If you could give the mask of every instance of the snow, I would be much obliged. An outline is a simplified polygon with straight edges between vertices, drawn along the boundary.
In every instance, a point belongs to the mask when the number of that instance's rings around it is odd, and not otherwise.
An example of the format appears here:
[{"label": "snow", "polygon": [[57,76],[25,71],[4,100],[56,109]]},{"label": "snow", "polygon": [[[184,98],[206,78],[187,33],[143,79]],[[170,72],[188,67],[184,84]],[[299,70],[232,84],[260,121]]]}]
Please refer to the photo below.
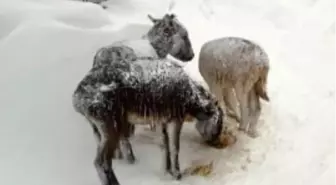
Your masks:
[{"label": "snow", "polygon": [[[162,170],[161,152],[158,146],[160,142],[160,133],[152,133],[141,128],[137,128],[135,137],[132,141],[138,162],[132,166],[122,161],[114,161],[113,166],[121,184],[141,184],[152,185],[169,184],[194,185],[203,184],[268,185],[272,184],[287,185],[330,185],[334,184],[335,165],[335,120],[334,115],[335,75],[335,38],[334,1],[330,0],[271,1],[265,0],[252,1],[238,0],[196,0],[192,3],[188,0],[175,1],[172,10],[189,31],[196,55],[204,41],[223,36],[242,36],[259,43],[270,56],[271,68],[268,87],[271,103],[263,103],[263,110],[260,122],[261,137],[253,139],[240,134],[236,145],[221,151],[203,146],[193,124],[186,125],[181,137],[181,164],[182,170],[194,163],[215,161],[215,174],[210,177],[185,177],[179,182],[164,174]],[[71,96],[75,87],[92,65],[93,56],[99,47],[127,38],[137,38],[149,28],[150,22],[147,17],[148,12],[157,17],[170,10],[171,1],[125,0],[111,0],[105,3],[109,8],[105,10],[95,4],[61,0],[2,0],[0,4],[0,80],[1,91],[0,102],[1,115],[0,120],[0,184],[13,185],[80,185],[99,184],[99,180],[93,164],[96,148],[91,128],[83,118],[72,109]],[[198,55],[194,60],[185,66],[186,71],[195,79],[202,81],[197,68]]]}]

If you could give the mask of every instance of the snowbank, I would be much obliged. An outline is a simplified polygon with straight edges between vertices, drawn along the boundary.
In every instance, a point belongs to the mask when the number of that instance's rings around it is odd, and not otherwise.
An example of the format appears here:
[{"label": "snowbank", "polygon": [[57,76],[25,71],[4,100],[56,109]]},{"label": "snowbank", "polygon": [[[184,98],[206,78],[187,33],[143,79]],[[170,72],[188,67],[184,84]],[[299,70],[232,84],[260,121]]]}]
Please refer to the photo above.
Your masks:
[{"label": "snowbank", "polygon": [[98,28],[111,23],[111,22],[106,11],[105,11],[100,7],[91,3],[83,3],[75,1],[58,1],[54,0],[44,1],[25,1],[14,0],[8,1],[1,2],[0,11],[2,15],[0,21],[1,24],[0,39],[6,36],[18,26],[28,20],[45,21],[58,21],[71,26],[82,28]]}]

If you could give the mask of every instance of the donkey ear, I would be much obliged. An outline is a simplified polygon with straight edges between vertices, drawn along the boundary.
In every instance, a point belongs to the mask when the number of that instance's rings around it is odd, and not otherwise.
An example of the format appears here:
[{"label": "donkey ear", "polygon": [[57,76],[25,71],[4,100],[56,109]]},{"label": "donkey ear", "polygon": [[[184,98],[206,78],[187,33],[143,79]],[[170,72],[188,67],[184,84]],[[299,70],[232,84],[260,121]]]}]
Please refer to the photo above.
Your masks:
[{"label": "donkey ear", "polygon": [[147,15],[150,20],[155,24],[155,23],[159,20],[155,18],[151,15],[149,14]]},{"label": "donkey ear", "polygon": [[176,18],[176,15],[173,13],[169,15],[170,19],[172,19]]}]

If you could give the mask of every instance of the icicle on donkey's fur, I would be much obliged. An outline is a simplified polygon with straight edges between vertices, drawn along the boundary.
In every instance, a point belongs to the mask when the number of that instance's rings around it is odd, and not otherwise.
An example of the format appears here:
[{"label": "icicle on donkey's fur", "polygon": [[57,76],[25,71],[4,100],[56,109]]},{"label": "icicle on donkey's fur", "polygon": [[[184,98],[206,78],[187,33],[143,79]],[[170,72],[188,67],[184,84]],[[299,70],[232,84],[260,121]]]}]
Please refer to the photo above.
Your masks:
[{"label": "icicle on donkey's fur", "polygon": [[[169,59],[153,60],[138,59],[132,62],[128,61],[121,61],[112,63],[109,65],[92,68],[77,87],[73,95],[73,103],[74,109],[86,118],[93,128],[94,135],[96,136],[98,148],[96,158],[94,163],[103,185],[115,185],[119,184],[112,167],[112,155],[117,146],[121,137],[127,142],[127,147],[129,159],[134,158],[134,156],[130,142],[128,140],[130,126],[134,124],[148,124],[150,120],[154,120],[154,123],[162,125],[163,142],[165,147],[165,155],[164,159],[165,166],[165,170],[171,174],[175,179],[180,179],[181,175],[179,163],[180,137],[182,127],[184,120],[194,118],[202,124],[209,124],[208,128],[212,129],[204,139],[209,141],[218,139],[222,131],[222,121],[223,112],[214,96],[208,91],[189,77],[182,68]],[[173,138],[170,138],[167,129],[168,124],[174,124]],[[170,148],[170,142],[172,142],[172,148]]]},{"label": "icicle on donkey's fur", "polygon": [[[258,133],[256,129],[257,123],[259,119],[261,111],[261,104],[259,98],[269,101],[266,88],[269,69],[269,58],[265,51],[258,45],[246,39],[235,37],[223,37],[225,38],[214,39],[203,44],[199,56],[199,67],[200,73],[209,86],[212,93],[214,93],[224,107],[227,107],[227,114],[237,118],[238,122],[240,122],[239,129],[245,132],[252,137],[257,137]],[[240,119],[238,118],[237,103],[236,97],[237,98],[240,106]]]},{"label": "icicle on donkey's fur", "polygon": [[166,58],[168,54],[172,55],[175,58],[184,62],[191,61],[194,57],[194,52],[189,38],[187,29],[177,19],[176,15],[172,14],[165,14],[162,19],[154,18],[149,14],[148,17],[154,25],[152,27],[143,37],[136,40],[125,40],[116,42],[111,44],[111,45],[100,48],[96,53],[94,57],[93,67],[105,65],[109,65],[111,62],[118,61],[124,59],[131,61],[137,58],[146,58],[146,57],[155,59],[162,58]]}]

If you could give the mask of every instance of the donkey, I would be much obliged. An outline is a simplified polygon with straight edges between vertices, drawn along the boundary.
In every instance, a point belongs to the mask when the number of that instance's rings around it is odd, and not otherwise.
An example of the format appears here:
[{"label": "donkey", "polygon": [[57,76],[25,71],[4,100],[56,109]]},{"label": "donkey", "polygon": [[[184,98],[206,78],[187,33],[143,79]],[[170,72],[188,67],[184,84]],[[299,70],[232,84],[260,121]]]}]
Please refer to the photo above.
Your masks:
[{"label": "donkey", "polygon": [[[148,14],[148,17],[154,25],[141,39],[135,40],[125,40],[116,42],[108,46],[103,47],[98,50],[94,56],[93,67],[97,67],[111,64],[113,62],[119,61],[124,59],[128,61],[133,61],[139,58],[146,59],[155,59],[166,58],[168,54],[172,55],[175,58],[184,62],[188,62],[194,58],[194,53],[192,45],[189,38],[187,29],[179,22],[175,14],[166,14],[160,19],[152,16]],[[116,151],[117,152],[115,157],[122,158],[122,153],[119,146]],[[155,124],[150,124],[150,128],[153,132],[155,129]],[[132,126],[130,132],[134,133],[135,128]],[[125,143],[123,139],[121,139],[121,146]],[[127,160],[132,163],[133,163],[132,159]]]},{"label": "donkey", "polygon": [[[226,105],[227,109],[225,111],[233,117],[236,117],[239,123],[239,130],[243,131],[253,138],[258,137],[257,124],[262,110],[260,99],[267,101],[270,101],[267,91],[268,74],[270,69],[270,65],[269,58],[265,50],[260,46],[252,41],[238,37],[223,37],[208,41],[202,45],[199,56],[199,67],[200,73],[209,86],[212,93],[214,93],[222,105]],[[237,111],[237,106],[239,102],[240,111]],[[240,119],[237,117],[240,112]]]},{"label": "donkey", "polygon": [[118,41],[108,46],[103,47],[99,49],[96,53],[94,57],[93,67],[105,65],[109,65],[111,62],[118,61],[124,58],[129,61],[135,60],[135,58],[142,57],[148,57],[156,59],[161,58],[166,58],[168,54],[179,60],[183,62],[191,61],[194,57],[194,52],[189,38],[187,29],[177,19],[175,14],[165,14],[162,19],[157,18],[153,18],[150,14],[148,17],[154,25],[145,35],[141,38],[137,40],[128,40]]},{"label": "donkey", "polygon": [[[78,85],[74,92],[72,101],[74,109],[86,118],[91,125],[98,144],[98,149],[94,163],[101,181],[105,185],[120,185],[112,168],[112,160],[114,151],[117,147],[121,137],[128,138],[130,126],[134,124],[147,124],[151,120],[162,127],[163,141],[165,148],[164,157],[165,171],[172,175],[176,179],[181,179],[181,175],[179,162],[180,136],[183,123],[187,120],[196,119],[201,124],[211,124],[212,131],[208,133],[207,140],[218,140],[219,136],[222,131],[222,120],[223,112],[216,99],[211,93],[202,86],[191,79],[181,66],[168,59],[158,59],[154,60],[144,59],[138,59],[132,62],[123,60],[99,67],[93,67]],[[173,133],[168,134],[168,125],[174,126]],[[128,151],[133,155],[132,146],[128,143]],[[171,148],[170,142],[172,142],[173,147]],[[169,138],[170,134],[174,138]]]}]

